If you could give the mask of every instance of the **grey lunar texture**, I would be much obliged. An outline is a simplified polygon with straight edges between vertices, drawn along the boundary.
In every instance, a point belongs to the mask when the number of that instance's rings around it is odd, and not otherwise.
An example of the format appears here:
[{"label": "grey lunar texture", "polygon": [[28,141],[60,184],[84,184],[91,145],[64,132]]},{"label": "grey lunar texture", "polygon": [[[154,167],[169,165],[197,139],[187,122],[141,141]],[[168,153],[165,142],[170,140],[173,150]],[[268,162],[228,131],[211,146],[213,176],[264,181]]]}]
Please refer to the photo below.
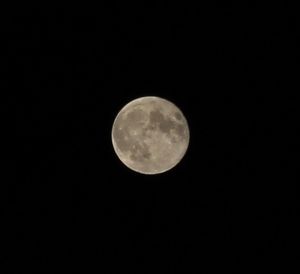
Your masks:
[{"label": "grey lunar texture", "polygon": [[113,124],[112,133],[112,141],[115,152],[121,161],[129,168],[137,172],[144,174],[158,174],[170,170],[179,163],[185,154],[189,144],[190,135],[187,120],[177,106],[167,100],[157,97],[141,97],[125,105],[118,114]]}]

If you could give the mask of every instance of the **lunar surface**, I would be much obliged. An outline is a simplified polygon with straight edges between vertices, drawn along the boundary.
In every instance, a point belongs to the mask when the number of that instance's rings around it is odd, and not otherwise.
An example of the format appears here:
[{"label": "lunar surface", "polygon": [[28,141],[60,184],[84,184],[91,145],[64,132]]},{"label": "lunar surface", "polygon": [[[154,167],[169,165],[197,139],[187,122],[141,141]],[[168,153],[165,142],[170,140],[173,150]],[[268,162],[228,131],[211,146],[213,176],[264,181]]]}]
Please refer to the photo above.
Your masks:
[{"label": "lunar surface", "polygon": [[176,166],[184,156],[188,147],[190,137],[188,125],[187,121],[180,109],[169,101],[158,97],[142,97],[132,101],[123,107],[118,114],[113,124],[112,133],[112,141],[114,149],[119,159],[129,168],[137,172],[144,174],[156,174],[165,172]]}]

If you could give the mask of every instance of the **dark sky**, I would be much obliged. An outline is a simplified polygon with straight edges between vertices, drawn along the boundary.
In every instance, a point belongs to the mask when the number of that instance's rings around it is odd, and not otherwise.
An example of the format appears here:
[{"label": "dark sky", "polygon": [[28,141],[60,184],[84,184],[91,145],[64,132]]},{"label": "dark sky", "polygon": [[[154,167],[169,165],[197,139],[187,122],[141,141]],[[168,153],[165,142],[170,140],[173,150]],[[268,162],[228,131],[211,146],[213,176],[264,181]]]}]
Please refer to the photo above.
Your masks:
[{"label": "dark sky", "polygon": [[[7,153],[7,162],[13,164],[13,168],[6,169],[10,179],[4,188],[1,206],[5,222],[3,267],[48,273],[58,269],[66,271],[92,268],[103,273],[209,273],[217,271],[232,273],[264,272],[291,264],[297,256],[290,251],[293,246],[296,216],[299,211],[296,201],[295,160],[297,98],[291,93],[295,91],[292,79],[297,73],[291,69],[297,62],[297,18],[292,8],[285,7],[279,12],[266,12],[257,6],[200,8],[171,4],[164,1],[144,7],[123,3],[104,7],[32,8],[20,9],[4,19],[1,27],[5,49],[2,53],[1,69],[8,96],[3,100],[4,110],[13,120],[4,124],[12,131],[16,156]],[[185,114],[190,126],[191,140],[189,150],[181,163],[169,172],[155,176],[145,176],[129,170],[116,157],[111,142],[111,129],[113,121],[120,108],[133,99],[148,95],[160,96],[174,102]]]}]

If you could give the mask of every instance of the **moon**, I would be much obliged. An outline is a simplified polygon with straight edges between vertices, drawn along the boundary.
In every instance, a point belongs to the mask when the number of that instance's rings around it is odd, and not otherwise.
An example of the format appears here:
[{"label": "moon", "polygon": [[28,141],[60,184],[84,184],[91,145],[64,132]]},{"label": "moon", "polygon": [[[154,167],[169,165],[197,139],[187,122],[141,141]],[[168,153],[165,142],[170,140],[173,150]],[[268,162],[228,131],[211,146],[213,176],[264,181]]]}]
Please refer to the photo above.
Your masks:
[{"label": "moon", "polygon": [[136,172],[149,175],[163,173],[175,167],[182,159],[186,153],[189,144],[190,134],[187,120],[181,111],[176,105],[165,99],[153,96],[149,96],[136,99],[130,102],[123,107],[115,118],[112,129],[112,141],[113,147],[118,157],[127,167]]}]

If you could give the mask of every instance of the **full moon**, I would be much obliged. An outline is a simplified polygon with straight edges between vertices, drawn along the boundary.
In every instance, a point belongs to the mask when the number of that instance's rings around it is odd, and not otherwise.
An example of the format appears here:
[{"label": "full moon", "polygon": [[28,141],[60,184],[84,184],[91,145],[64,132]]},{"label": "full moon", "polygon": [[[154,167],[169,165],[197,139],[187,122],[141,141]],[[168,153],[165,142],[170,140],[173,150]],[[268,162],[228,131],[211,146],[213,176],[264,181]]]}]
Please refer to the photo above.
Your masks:
[{"label": "full moon", "polygon": [[165,99],[158,97],[149,96],[136,99],[130,102],[121,109],[114,121],[112,129],[112,141],[113,147],[119,159],[129,168],[137,172],[144,174],[157,174],[165,172],[176,166],[183,158],[188,148],[190,136],[188,124],[186,119],[181,111],[176,105]]}]

